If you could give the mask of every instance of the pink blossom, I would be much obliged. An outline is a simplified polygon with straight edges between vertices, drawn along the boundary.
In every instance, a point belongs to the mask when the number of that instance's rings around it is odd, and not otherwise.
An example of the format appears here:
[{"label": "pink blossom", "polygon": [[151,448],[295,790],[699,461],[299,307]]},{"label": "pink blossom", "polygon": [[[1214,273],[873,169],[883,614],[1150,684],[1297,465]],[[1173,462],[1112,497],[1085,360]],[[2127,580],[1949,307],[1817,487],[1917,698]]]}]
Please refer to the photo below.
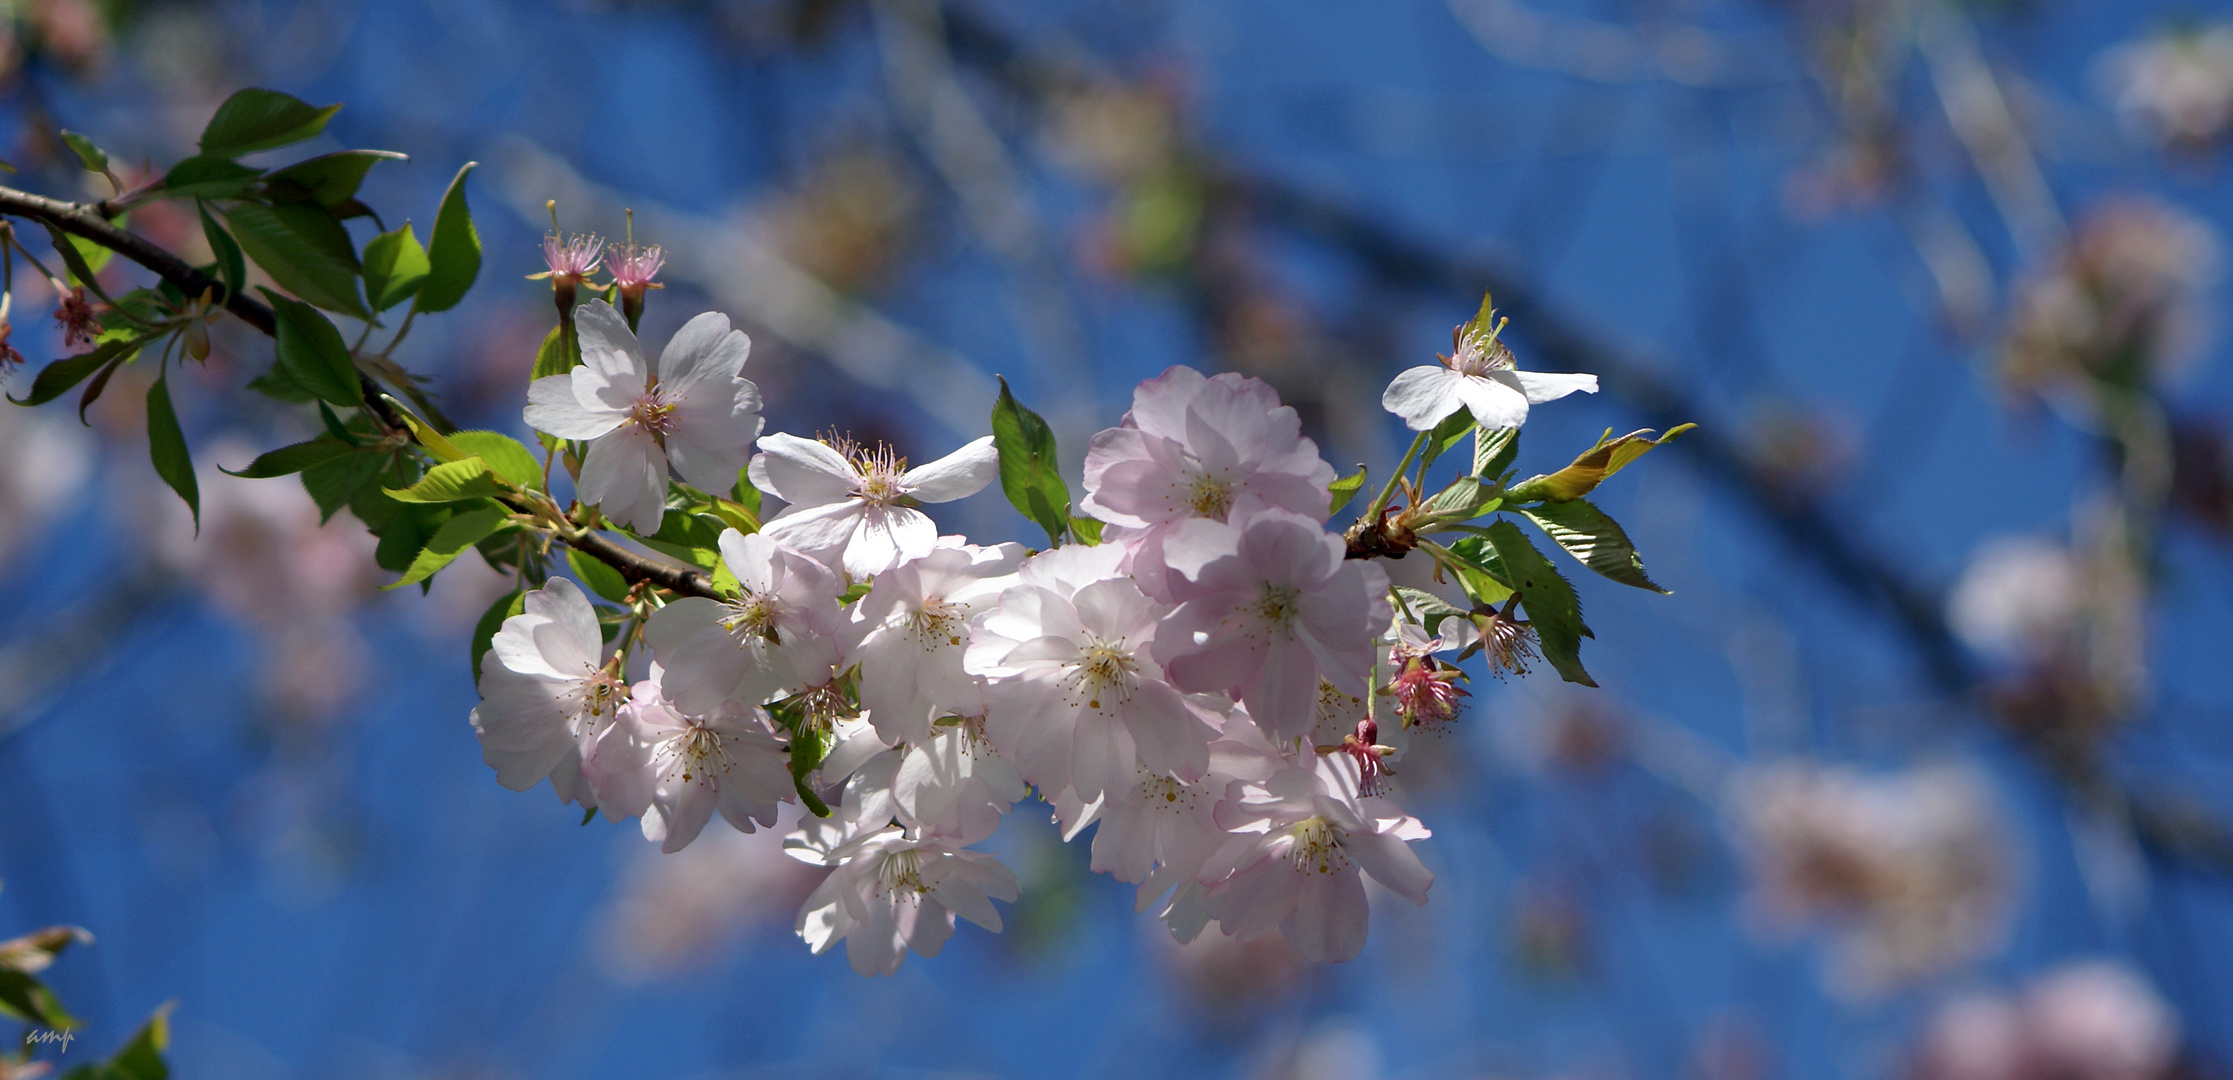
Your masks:
[{"label": "pink blossom", "polygon": [[783,745],[773,737],[764,713],[728,703],[710,716],[685,715],[661,694],[656,680],[639,681],[614,722],[595,738],[582,767],[609,819],[642,814],[642,833],[668,853],[681,850],[697,837],[716,810],[738,830],[751,833],[757,825],[773,825],[777,803],[791,798],[794,790]]},{"label": "pink blossom", "polygon": [[1198,517],[1223,522],[1242,502],[1280,508],[1324,520],[1334,469],[1321,458],[1313,441],[1300,435],[1300,417],[1263,381],[1229,373],[1210,378],[1191,368],[1176,365],[1135,389],[1133,406],[1118,426],[1095,435],[1085,461],[1083,510],[1115,527],[1107,537],[1139,550],[1130,566],[1151,596],[1163,593],[1160,547],[1172,524]]},{"label": "pink blossom", "polygon": [[1201,871],[1223,932],[1246,940],[1277,929],[1305,956],[1320,963],[1351,960],[1360,954],[1367,935],[1368,906],[1358,869],[1399,895],[1423,906],[1434,878],[1407,845],[1430,835],[1422,824],[1379,798],[1358,797],[1358,766],[1348,755],[1319,756],[1313,768],[1287,768],[1261,783],[1235,781],[1216,812],[1218,823],[1234,834]]},{"label": "pink blossom", "polygon": [[1376,631],[1391,619],[1385,574],[1362,560],[1345,560],[1343,544],[1309,517],[1269,508],[1230,525],[1201,520],[1186,523],[1167,537],[1164,550],[1172,571],[1171,590],[1179,604],[1157,631],[1152,652],[1180,690],[1232,692],[1269,736],[1279,741],[1308,735],[1314,723],[1321,679],[1354,698],[1365,695],[1374,658]]},{"label": "pink blossom", "polygon": [[936,836],[912,837],[896,826],[858,834],[826,848],[816,846],[812,830],[786,841],[786,851],[802,860],[836,867],[798,912],[797,931],[817,956],[844,939],[850,964],[859,975],[894,974],[910,950],[927,957],[936,956],[952,933],[956,914],[996,933],[1003,923],[991,900],[1013,901],[1020,893],[1015,875],[988,853],[966,850]]},{"label": "pink blossom", "polygon": [[629,687],[601,662],[604,645],[594,610],[576,585],[563,578],[552,578],[543,588],[526,593],[522,613],[505,620],[483,658],[480,685],[484,700],[472,712],[470,720],[482,744],[485,762],[496,769],[499,783],[512,790],[526,790],[548,776],[561,799],[596,806],[596,798],[581,780],[582,752],[587,741],[612,721],[620,705],[628,699]]},{"label": "pink blossom", "polygon": [[663,666],[662,685],[668,697],[685,710],[708,714],[729,698],[745,705],[760,705],[772,695],[822,680],[840,659],[838,648],[840,582],[824,565],[761,534],[746,535],[729,528],[718,540],[724,564],[739,583],[739,596],[723,600],[687,597],[670,602],[645,622],[644,637]]},{"label": "pink blossom", "polygon": [[750,478],[759,490],[774,494],[790,505],[763,525],[767,535],[810,553],[859,580],[929,553],[939,542],[936,525],[915,505],[949,501],[975,494],[997,477],[998,457],[991,436],[985,436],[936,461],[911,468],[886,447],[871,451],[842,441],[838,447],[777,432],[759,440],[760,453],[751,459]]},{"label": "pink blossom", "polygon": [[846,629],[847,654],[860,668],[859,699],[881,738],[891,744],[920,742],[930,735],[932,721],[944,715],[981,715],[985,707],[980,682],[963,668],[970,619],[991,607],[1010,584],[1025,549],[1013,543],[985,547],[963,544],[950,537],[928,553],[879,573]]}]

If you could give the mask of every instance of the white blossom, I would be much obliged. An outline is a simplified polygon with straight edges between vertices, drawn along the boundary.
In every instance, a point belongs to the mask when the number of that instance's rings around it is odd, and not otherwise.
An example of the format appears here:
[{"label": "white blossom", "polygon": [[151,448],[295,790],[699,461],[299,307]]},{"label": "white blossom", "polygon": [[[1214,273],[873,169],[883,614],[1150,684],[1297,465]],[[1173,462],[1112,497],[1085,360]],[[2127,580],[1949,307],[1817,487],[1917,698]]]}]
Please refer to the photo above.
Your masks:
[{"label": "white blossom", "polygon": [[547,776],[562,799],[595,807],[596,799],[581,777],[583,742],[610,723],[631,692],[623,679],[601,662],[604,645],[594,609],[573,582],[554,577],[544,587],[525,594],[522,613],[505,620],[483,657],[480,684],[483,699],[469,717],[483,748],[484,760],[496,769],[499,783],[513,790],[526,790]]},{"label": "white blossom", "polygon": [[835,574],[813,558],[761,534],[746,535],[729,528],[717,540],[724,564],[739,584],[739,596],[718,600],[690,596],[672,601],[646,621],[643,637],[663,666],[662,685],[668,697],[685,710],[708,714],[727,698],[755,706],[777,693],[821,681],[840,660],[838,642],[841,623],[838,599],[843,588]]},{"label": "white blossom", "polygon": [[847,628],[847,654],[859,667],[860,702],[885,743],[918,742],[928,737],[932,721],[944,715],[976,715],[984,713],[983,689],[963,664],[970,619],[993,604],[1013,579],[1025,549],[1014,543],[983,547],[961,543],[956,539],[877,575]]},{"label": "white blossom", "polygon": [[938,543],[937,526],[915,505],[952,501],[978,492],[997,475],[998,458],[991,436],[985,436],[936,461],[912,468],[886,446],[871,451],[846,443],[838,447],[779,432],[759,439],[760,453],[753,456],[748,473],[754,485],[789,504],[763,527],[768,536],[810,553],[859,580],[929,553]]},{"label": "white blossom", "polygon": [[525,420],[533,428],[561,438],[591,441],[581,467],[577,494],[583,502],[599,506],[610,520],[642,533],[657,532],[663,519],[669,464],[687,482],[706,491],[723,492],[732,487],[762,426],[758,388],[739,374],[749,355],[750,340],[719,312],[696,316],[672,338],[653,367],[621,315],[600,299],[575,309],[582,361],[569,373],[541,378],[530,385]]}]

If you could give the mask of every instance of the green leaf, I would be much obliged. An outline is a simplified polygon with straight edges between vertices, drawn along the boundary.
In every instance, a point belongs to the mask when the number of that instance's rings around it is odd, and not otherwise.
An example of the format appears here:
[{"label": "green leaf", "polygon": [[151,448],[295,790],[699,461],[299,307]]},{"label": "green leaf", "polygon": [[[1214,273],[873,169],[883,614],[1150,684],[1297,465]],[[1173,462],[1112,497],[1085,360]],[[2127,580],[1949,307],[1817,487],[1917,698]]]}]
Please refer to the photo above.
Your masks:
[{"label": "green leaf", "polygon": [[[381,568],[401,573],[409,569],[422,549],[455,511],[451,506],[391,503],[395,510],[374,531],[379,538],[374,555],[375,564]],[[477,502],[469,505],[477,507],[487,505]]]},{"label": "green leaf", "polygon": [[321,313],[307,305],[266,288],[261,290],[271,305],[275,316],[278,366],[292,384],[310,391],[322,400],[346,407],[363,405],[363,393],[357,370],[338,329]]},{"label": "green leaf", "polygon": [[374,311],[386,311],[415,295],[428,275],[429,260],[410,223],[406,223],[399,229],[376,236],[365,245],[362,273],[367,295]]},{"label": "green leaf", "polygon": [[246,383],[247,388],[282,402],[304,404],[318,400],[315,395],[297,385],[276,366]]},{"label": "green leaf", "polygon": [[1508,494],[1508,502],[1514,503],[1535,501],[1562,502],[1580,498],[1640,456],[1694,428],[1696,424],[1683,424],[1654,439],[1651,429],[1644,429],[1616,438],[1605,438],[1566,467],[1553,474],[1535,476],[1513,487]]},{"label": "green leaf", "polygon": [[503,507],[491,505],[457,513],[442,524],[416,555],[402,577],[382,588],[392,589],[429,579],[465,551],[507,522],[509,514]]},{"label": "green leaf", "polygon": [[532,451],[512,437],[497,432],[484,430],[468,430],[451,433],[448,438],[463,454],[481,457],[495,473],[520,488],[542,490],[544,483],[543,468]]},{"label": "green leaf", "polygon": [[112,361],[98,372],[87,385],[79,403],[78,410],[81,423],[90,427],[86,414],[89,408],[102,394],[115,372],[125,362],[121,359]]},{"label": "green leaf", "polygon": [[245,286],[246,266],[242,250],[232,236],[209,215],[205,206],[198,206],[197,210],[205,236],[215,258],[219,277],[226,291],[226,299],[238,295]]},{"label": "green leaf", "polygon": [[1557,571],[1510,521],[1500,520],[1488,527],[1489,538],[1509,576],[1506,581],[1515,590],[1538,636],[1543,655],[1567,681],[1593,687],[1597,685],[1582,666],[1579,656],[1580,638],[1588,633],[1582,619],[1579,601],[1570,583]]},{"label": "green leaf", "polygon": [[762,494],[753,484],[749,477],[749,469],[739,470],[738,478],[731,492],[732,499],[757,519],[761,512]]},{"label": "green leaf", "polygon": [[506,490],[488,464],[481,457],[469,456],[459,460],[442,463],[428,470],[424,477],[407,489],[385,489],[388,496],[401,502],[425,504],[445,503],[502,495]]},{"label": "green leaf", "polygon": [[238,90],[218,108],[201,135],[198,145],[204,155],[228,158],[300,142],[317,136],[342,105],[315,107],[284,93],[258,88]]},{"label": "green leaf", "polygon": [[69,277],[76,283],[87,287],[105,300],[112,300],[97,280],[97,275],[113,254],[109,249],[63,232],[51,222],[44,222],[55,252],[65,263]]},{"label": "green leaf", "polygon": [[77,156],[87,171],[97,173],[105,173],[109,166],[109,156],[84,135],[63,129],[59,134],[62,140]]},{"label": "green leaf", "polygon": [[65,1030],[78,1026],[78,1021],[40,981],[28,974],[11,969],[0,969],[0,1013],[24,1022],[53,1030]]},{"label": "green leaf", "polygon": [[577,362],[576,347],[566,340],[563,325],[553,326],[538,349],[530,380],[570,373]]},{"label": "green leaf", "polygon": [[156,1011],[127,1044],[108,1060],[102,1080],[168,1080],[169,1070],[162,1056],[168,1045],[169,1036],[167,1018],[174,1005],[167,1003]]},{"label": "green leaf", "polygon": [[1425,444],[1422,455],[1423,466],[1429,466],[1443,453],[1473,429],[1475,422],[1469,410],[1460,408],[1442,421],[1432,430]]},{"label": "green leaf", "polygon": [[481,244],[466,201],[465,184],[467,176],[478,163],[468,162],[456,175],[444,196],[427,247],[430,269],[417,294],[416,310],[430,313],[448,310],[460,301],[475,281],[481,264]]},{"label": "green leaf", "polygon": [[280,448],[258,456],[244,469],[237,472],[221,469],[231,475],[251,479],[275,477],[294,474],[360,451],[348,444],[332,438],[320,438]]},{"label": "green leaf", "polygon": [[468,456],[440,432],[420,419],[392,396],[382,396],[404,421],[416,440],[437,460],[445,462],[455,462]]},{"label": "green leaf", "polygon": [[1331,497],[1329,515],[1339,514],[1357,495],[1366,481],[1368,470],[1360,463],[1356,472],[1348,476],[1335,479],[1330,486]]},{"label": "green leaf", "polygon": [[1489,481],[1497,480],[1509,469],[1517,454],[1519,428],[1482,429],[1476,428],[1473,475]]},{"label": "green leaf", "polygon": [[1500,486],[1470,475],[1459,477],[1444,489],[1425,501],[1420,508],[1421,513],[1430,517],[1438,523],[1451,523],[1467,521],[1496,508],[1502,491]]},{"label": "green leaf", "polygon": [[1001,376],[998,396],[990,421],[999,460],[999,476],[1004,493],[1015,509],[1047,531],[1051,545],[1059,545],[1067,530],[1070,494],[1057,469],[1055,440],[1050,428],[1039,415],[1019,405]]},{"label": "green leaf", "polygon": [[40,371],[26,397],[18,399],[10,395],[9,400],[21,406],[37,406],[53,400],[65,393],[105,365],[136,352],[140,343],[136,341],[115,340],[102,343],[89,352],[53,361]]},{"label": "green leaf", "polygon": [[358,294],[359,265],[344,229],[321,209],[297,204],[266,205],[258,203],[238,203],[224,214],[245,254],[289,292],[314,306],[366,320],[370,315]]},{"label": "green leaf", "polygon": [[709,572],[719,565],[718,538],[727,524],[682,510],[669,510],[663,516],[661,530],[650,536],[638,536],[639,540],[656,550],[687,562]]},{"label": "green leaf", "polygon": [[1468,613],[1433,594],[1413,587],[1399,585],[1394,587],[1398,599],[1408,616],[1422,624],[1429,635],[1436,634],[1442,621],[1451,617],[1465,618]]},{"label": "green leaf", "polygon": [[301,474],[303,485],[320,509],[322,524],[372,482],[388,459],[387,452],[365,450],[338,456],[305,468]]},{"label": "green leaf", "polygon": [[1095,518],[1071,515],[1069,521],[1071,535],[1079,542],[1088,545],[1099,545],[1101,538],[1105,523]]},{"label": "green leaf", "polygon": [[505,620],[524,611],[524,591],[515,588],[492,603],[479,619],[474,630],[471,646],[472,668],[476,684],[480,677],[484,657],[490,649],[493,638],[500,630]]},{"label": "green leaf", "polygon": [[626,603],[630,585],[618,570],[578,550],[568,549],[568,562],[575,575],[595,595],[615,603]]},{"label": "green leaf", "polygon": [[380,162],[408,160],[404,154],[389,151],[367,150],[346,150],[313,157],[271,172],[265,179],[265,193],[272,199],[313,202],[329,210],[336,210],[353,199],[371,167]]},{"label": "green leaf", "polygon": [[1558,503],[1547,503],[1537,508],[1519,511],[1569,554],[1603,576],[1624,584],[1664,594],[1669,592],[1649,578],[1632,543],[1618,523],[1585,499]]},{"label": "green leaf", "polygon": [[198,536],[198,488],[188,448],[174,411],[167,387],[167,378],[159,377],[147,393],[147,419],[151,458],[156,472],[190,508]]},{"label": "green leaf", "polygon": [[834,743],[831,732],[810,724],[800,723],[793,725],[789,744],[791,772],[794,778],[794,784],[803,804],[812,812],[821,817],[831,816],[829,810],[807,781],[826,758]]},{"label": "green leaf", "polygon": [[240,164],[226,158],[197,155],[178,162],[166,174],[160,186],[161,192],[171,197],[207,200],[233,200],[247,197],[251,184],[264,174],[261,170]]},{"label": "green leaf", "polygon": [[1454,574],[1469,599],[1479,606],[1494,606],[1504,603],[1513,593],[1504,580],[1506,573],[1493,547],[1483,537],[1469,536],[1457,541],[1441,552],[1448,560],[1438,559],[1439,570]]}]

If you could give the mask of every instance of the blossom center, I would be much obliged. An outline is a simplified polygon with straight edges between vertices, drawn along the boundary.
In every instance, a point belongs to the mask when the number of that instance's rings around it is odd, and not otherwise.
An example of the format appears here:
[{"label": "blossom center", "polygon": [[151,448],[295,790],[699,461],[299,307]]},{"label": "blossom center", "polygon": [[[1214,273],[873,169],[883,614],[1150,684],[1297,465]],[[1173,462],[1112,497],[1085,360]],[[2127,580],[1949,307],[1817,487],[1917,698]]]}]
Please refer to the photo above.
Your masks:
[{"label": "blossom center", "polygon": [[878,893],[904,897],[924,895],[929,890],[921,878],[922,856],[917,848],[887,854],[878,868],[876,889]]},{"label": "blossom center", "polygon": [[1077,664],[1077,687],[1087,699],[1087,707],[1097,709],[1102,707],[1104,697],[1112,695],[1114,703],[1120,704],[1129,699],[1130,683],[1137,671],[1137,664],[1132,654],[1118,645],[1095,639],[1081,651]]},{"label": "blossom center", "polygon": [[1219,521],[1224,521],[1233,504],[1235,495],[1234,486],[1230,481],[1205,473],[1196,476],[1189,486],[1186,497],[1187,504],[1197,515]]},{"label": "blossom center", "polygon": [[663,438],[675,429],[675,403],[666,400],[661,390],[653,388],[640,395],[630,407],[627,419],[649,434]]},{"label": "blossom center", "polygon": [[1474,377],[1486,377],[1493,371],[1510,369],[1516,366],[1511,350],[1499,340],[1492,340],[1483,335],[1467,335],[1460,340],[1456,353],[1448,361],[1450,368],[1461,374]]},{"label": "blossom center", "polygon": [[1298,872],[1331,873],[1349,866],[1342,848],[1343,832],[1324,818],[1314,816],[1291,826],[1293,844],[1288,853],[1288,860]]},{"label": "blossom center", "polygon": [[968,614],[966,608],[949,602],[942,597],[934,596],[927,599],[908,616],[907,630],[925,649],[935,649],[942,644],[959,646],[962,642],[961,630]]},{"label": "blossom center", "polygon": [[1143,769],[1136,791],[1139,801],[1151,807],[1169,810],[1188,808],[1194,805],[1199,789],[1194,785],[1190,785],[1169,774],[1150,774]]},{"label": "blossom center", "polygon": [[701,724],[692,724],[681,735],[670,741],[666,751],[673,759],[665,774],[670,779],[678,774],[685,784],[702,780],[718,790],[720,776],[734,766],[734,760],[726,749],[725,742],[719,733]]},{"label": "blossom center", "polygon": [[1256,605],[1256,612],[1262,620],[1272,628],[1283,631],[1291,629],[1299,613],[1299,591],[1292,587],[1266,582]]},{"label": "blossom center", "polygon": [[854,474],[851,489],[852,496],[873,503],[887,505],[896,503],[907,494],[902,479],[909,463],[888,445],[879,443],[873,450],[857,446],[840,437],[832,446],[848,459]]},{"label": "blossom center", "polygon": [[757,594],[749,594],[741,599],[724,603],[725,616],[719,621],[722,628],[733,636],[740,645],[751,646],[756,640],[773,643],[780,641],[776,630],[777,606],[771,598]]}]

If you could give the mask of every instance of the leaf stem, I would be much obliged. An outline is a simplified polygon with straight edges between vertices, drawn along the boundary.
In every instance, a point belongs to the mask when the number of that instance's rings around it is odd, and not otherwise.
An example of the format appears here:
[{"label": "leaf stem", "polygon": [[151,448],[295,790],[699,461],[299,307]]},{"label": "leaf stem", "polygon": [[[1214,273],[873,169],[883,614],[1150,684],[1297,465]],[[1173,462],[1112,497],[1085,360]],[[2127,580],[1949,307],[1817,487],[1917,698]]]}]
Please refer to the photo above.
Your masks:
[{"label": "leaf stem", "polygon": [[1420,452],[1429,437],[1429,432],[1422,431],[1416,435],[1412,443],[1384,486],[1363,514],[1363,520],[1375,521],[1391,499],[1413,460]]}]

